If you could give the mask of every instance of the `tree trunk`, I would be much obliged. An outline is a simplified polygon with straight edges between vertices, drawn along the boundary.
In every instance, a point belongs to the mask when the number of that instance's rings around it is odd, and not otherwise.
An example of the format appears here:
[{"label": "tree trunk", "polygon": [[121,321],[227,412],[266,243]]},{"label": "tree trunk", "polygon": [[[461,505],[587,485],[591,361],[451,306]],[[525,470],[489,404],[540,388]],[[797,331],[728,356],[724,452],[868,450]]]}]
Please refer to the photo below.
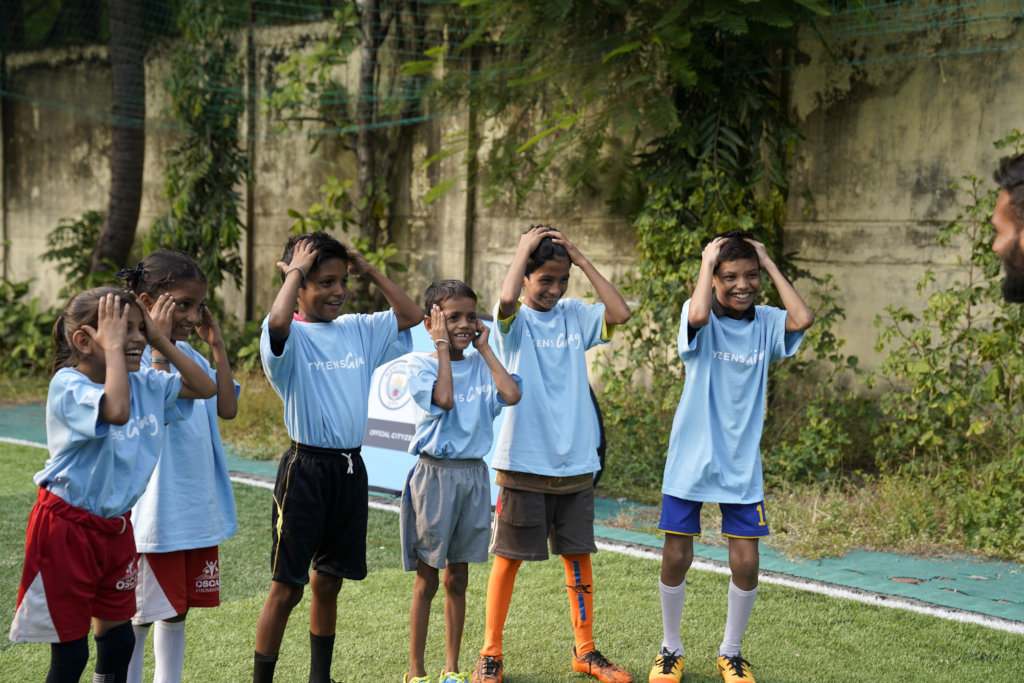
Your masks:
[{"label": "tree trunk", "polygon": [[378,51],[381,39],[380,8],[378,0],[364,0],[360,19],[362,36],[359,84],[356,109],[356,126],[357,190],[359,194],[357,201],[357,219],[363,232],[371,238],[371,244],[377,247],[380,231],[379,222],[375,216],[375,206],[378,193],[374,190],[376,170],[375,165],[375,133],[373,128],[375,108],[375,79]]},{"label": "tree trunk", "polygon": [[135,233],[141,205],[145,142],[145,77],[142,3],[135,0],[110,0],[109,7],[111,40],[110,49],[112,84],[112,132],[111,181],[108,207],[98,241],[91,260],[90,272],[98,272],[106,269],[109,263],[119,267],[127,262]]}]

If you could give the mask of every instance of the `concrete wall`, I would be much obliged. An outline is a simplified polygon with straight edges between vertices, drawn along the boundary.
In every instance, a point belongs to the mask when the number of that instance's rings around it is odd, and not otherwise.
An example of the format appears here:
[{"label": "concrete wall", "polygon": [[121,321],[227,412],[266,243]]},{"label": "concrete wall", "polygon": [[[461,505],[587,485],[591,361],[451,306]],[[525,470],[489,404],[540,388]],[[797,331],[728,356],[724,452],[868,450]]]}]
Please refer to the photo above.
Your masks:
[{"label": "concrete wall", "polygon": [[[109,64],[105,47],[78,50],[38,52],[8,57],[8,89],[18,95],[3,100],[5,122],[3,160],[8,179],[1,218],[10,247],[6,275],[15,280],[36,278],[31,293],[51,305],[62,284],[52,264],[37,258],[46,249],[45,238],[61,218],[76,218],[87,210],[105,210],[109,185]],[[423,160],[438,152],[447,136],[466,127],[467,113],[432,119],[418,126],[413,143],[399,158],[404,181],[390,190],[396,199],[391,231],[410,272],[394,276],[417,301],[433,279],[453,277],[467,280],[478,291],[481,305],[490,311],[522,230],[531,223],[546,222],[564,228],[585,253],[610,279],[620,277],[635,259],[629,226],[624,220],[609,216],[599,196],[567,207],[558,192],[517,212],[506,205],[484,206],[478,196],[468,191],[464,161],[460,154],[426,168]],[[282,127],[280,119],[261,102],[276,80],[275,67],[297,50],[309,49],[329,29],[325,23],[289,27],[260,29],[255,33],[255,95],[260,101],[251,130],[245,125],[242,139],[253,138],[254,185],[249,197],[252,218],[246,238],[253,257],[251,282],[257,319],[264,315],[279,287],[275,265],[295,220],[286,214],[290,207],[301,211],[322,198],[318,189],[330,173],[342,179],[355,177],[355,154],[341,147],[336,136],[324,135],[315,154],[305,131]],[[147,138],[144,192],[137,249],[143,232],[168,206],[163,194],[164,155],[174,146],[176,133],[166,115],[167,99],[162,84],[168,74],[170,46],[156,45],[147,57]],[[443,177],[458,176],[457,186],[445,196],[425,206],[421,197]],[[244,313],[244,292],[225,290],[228,307],[237,315]],[[357,57],[334,76],[354,87],[359,65]],[[578,270],[569,294],[580,297],[590,289]]]},{"label": "concrete wall", "polygon": [[937,272],[939,285],[949,282],[956,272],[957,249],[935,246],[937,229],[954,219],[967,198],[950,190],[950,184],[970,172],[989,181],[1001,153],[991,143],[1023,125],[1024,95],[1019,79],[1024,70],[1024,31],[1021,21],[1001,12],[999,2],[958,5],[929,1],[872,6],[874,25],[859,25],[855,17],[844,14],[818,23],[822,38],[809,29],[802,31],[791,74],[791,111],[805,139],[793,156],[792,188],[786,236],[788,250],[797,251],[814,274],[833,274],[848,317],[836,332],[848,341],[848,350],[870,367],[878,361],[872,347],[878,333],[872,322],[891,303],[920,309],[916,285],[927,267]]},{"label": "concrete wall", "polygon": [[[949,10],[938,0],[875,6],[875,25],[859,25],[849,14],[827,19],[801,32],[791,65],[785,67],[791,112],[805,138],[794,153],[787,250],[798,252],[815,274],[833,274],[849,318],[836,330],[865,365],[875,363],[873,318],[890,302],[917,306],[916,283],[927,267],[949,280],[957,254],[933,245],[937,228],[954,217],[962,201],[948,186],[968,171],[988,178],[1000,153],[990,144],[1020,124],[1024,94],[1015,77],[1024,72],[1024,33],[1020,21],[992,15],[994,2]],[[38,278],[32,292],[51,304],[60,285],[52,266],[39,260],[46,234],[63,218],[106,207],[109,178],[109,73],[105,49],[93,48],[8,56],[8,89],[18,95],[2,101],[5,139],[1,159],[7,179],[2,198],[4,238],[10,241],[5,273],[12,279]],[[391,191],[397,200],[391,232],[411,270],[395,278],[418,300],[429,281],[442,277],[466,278],[479,292],[482,306],[490,310],[523,228],[543,221],[562,227],[611,280],[620,277],[636,259],[630,226],[608,214],[599,195],[570,201],[557,186],[519,210],[501,201],[485,207],[479,194],[468,190],[463,159],[457,155],[427,168],[422,161],[440,150],[451,133],[466,129],[467,113],[423,122],[400,161],[406,181]],[[253,126],[255,183],[251,196],[254,317],[262,317],[276,291],[275,264],[292,223],[287,208],[304,209],[319,198],[318,188],[328,174],[354,178],[354,156],[328,138],[314,154],[305,133],[280,130],[276,116],[261,106]],[[175,133],[165,120],[162,81],[167,72],[169,48],[157,45],[148,57],[148,133],[141,229],[167,208],[162,191],[163,154],[173,146]],[[306,49],[326,30],[322,24],[259,30],[255,36],[257,97],[274,84],[274,66],[296,50]],[[455,190],[427,206],[421,198],[441,177],[459,177]],[[569,294],[581,297],[590,287],[577,270]],[[229,302],[236,313],[244,311],[243,294],[235,292]],[[352,82],[358,64],[352,62],[337,78]]]}]

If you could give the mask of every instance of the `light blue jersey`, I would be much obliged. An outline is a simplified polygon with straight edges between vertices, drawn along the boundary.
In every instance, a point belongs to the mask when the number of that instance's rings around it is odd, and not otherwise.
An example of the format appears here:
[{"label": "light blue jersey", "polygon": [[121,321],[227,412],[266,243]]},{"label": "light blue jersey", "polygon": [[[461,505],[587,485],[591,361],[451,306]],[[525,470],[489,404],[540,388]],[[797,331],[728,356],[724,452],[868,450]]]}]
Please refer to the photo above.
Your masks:
[{"label": "light blue jersey", "polygon": [[755,503],[764,500],[761,463],[759,446],[764,422],[768,371],[770,364],[796,353],[804,332],[785,333],[786,311],[771,306],[756,306],[752,320],[739,320],[711,314],[707,324],[697,330],[692,342],[688,340],[688,301],[683,305],[678,340],[678,352],[685,365],[685,384],[673,422],[663,482],[662,492],[686,500],[723,503]]},{"label": "light blue jersey", "polygon": [[345,314],[330,322],[312,323],[294,320],[280,357],[271,351],[268,318],[264,320],[261,338],[261,354],[264,371],[275,391],[284,402],[284,420],[290,439],[301,444],[329,449],[351,449],[361,446],[366,428],[371,375],[376,367],[410,350],[410,335],[399,336],[396,314],[390,310],[373,314]]},{"label": "light blue jersey", "polygon": [[[505,322],[497,321],[492,330],[498,357],[509,371],[521,377],[524,387],[521,400],[506,411],[491,465],[494,469],[531,473],[546,476],[563,477],[596,472],[600,467],[597,449],[599,434],[596,414],[589,392],[586,350],[609,340],[611,329],[603,336],[605,307],[603,303],[589,305],[577,299],[561,299],[551,311],[541,312],[520,304],[507,330]],[[496,305],[495,318],[501,313]]]},{"label": "light blue jersey", "polygon": [[[507,404],[501,397],[485,359],[479,353],[468,352],[462,361],[451,361],[454,405],[452,409],[445,411],[431,401],[438,374],[438,360],[427,353],[412,353],[404,357],[408,374],[410,394],[419,408],[415,433],[409,449],[412,454],[424,453],[436,458],[467,459],[482,459],[490,450],[493,439],[492,421]],[[514,379],[521,385],[519,378],[513,374]]]},{"label": "light blue jersey", "polygon": [[[219,430],[216,396],[208,399],[196,399],[192,416],[187,420],[169,424],[165,432],[163,453],[144,493],[134,506],[132,516],[137,549],[141,553],[162,553],[215,546],[238,533],[235,505],[230,477]],[[184,341],[177,341],[176,346],[216,381],[216,373],[204,356]],[[147,346],[142,359],[142,367],[151,367],[151,348]],[[241,387],[235,381],[236,398]]]},{"label": "light blue jersey", "polygon": [[161,453],[167,423],[186,419],[191,415],[193,400],[177,400],[182,384],[180,376],[145,368],[128,373],[130,393],[130,417],[126,424],[118,426],[101,421],[99,411],[104,388],[73,368],[61,368],[50,380],[46,409],[47,446],[50,456],[42,469],[34,477],[35,483],[72,505],[104,518],[114,518],[128,512],[144,491]]}]

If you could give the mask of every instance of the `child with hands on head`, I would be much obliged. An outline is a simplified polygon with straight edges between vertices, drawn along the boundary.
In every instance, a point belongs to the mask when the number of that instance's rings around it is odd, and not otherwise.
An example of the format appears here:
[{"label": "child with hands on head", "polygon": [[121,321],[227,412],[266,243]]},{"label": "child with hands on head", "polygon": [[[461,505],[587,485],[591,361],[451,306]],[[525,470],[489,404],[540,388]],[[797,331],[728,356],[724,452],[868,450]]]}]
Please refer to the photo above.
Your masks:
[{"label": "child with hands on head", "polygon": [[[220,582],[218,545],[238,532],[232,487],[217,418],[232,419],[237,413],[239,385],[233,380],[227,350],[218,323],[207,305],[207,279],[195,261],[185,254],[157,250],[134,268],[119,272],[129,290],[136,294],[164,335],[174,341],[176,347],[204,370],[217,384],[216,400],[197,400],[190,419],[169,424],[164,436],[164,452],[145,491],[132,510],[137,551],[141,554],[138,565],[137,611],[133,619],[136,646],[126,683],[141,683],[146,639],[154,621],[154,682],[174,682],[182,680],[185,643],[185,621],[189,608],[219,606]],[[159,350],[147,346],[141,364],[166,373],[179,372]],[[216,365],[215,371],[204,356],[187,342],[193,331],[211,348]]]},{"label": "child with hands on head", "polygon": [[[813,313],[766,252],[765,246],[745,231],[735,230],[716,236],[703,250],[698,280],[690,299],[683,304],[677,348],[686,368],[686,381],[672,426],[662,489],[663,499],[659,527],[665,534],[659,589],[663,623],[663,643],[649,677],[650,683],[680,682],[683,671],[683,647],[680,630],[685,592],[685,577],[693,559],[693,538],[701,534],[700,513],[703,502],[718,502],[722,512],[722,532],[729,540],[730,581],[725,633],[718,652],[717,668],[726,683],[754,683],[749,664],[740,654],[740,644],[757,594],[759,562],[758,541],[770,532],[766,521],[759,445],[763,428],[769,365],[796,353],[805,331],[814,321]],[[786,309],[755,305],[761,286],[762,269],[771,279]]]},{"label": "child with hands on head", "polygon": [[429,683],[423,659],[431,604],[439,586],[439,572],[444,569],[446,645],[446,659],[438,683],[467,683],[468,675],[459,673],[458,662],[465,619],[469,562],[487,562],[490,527],[490,488],[488,468],[483,458],[490,450],[493,438],[492,422],[502,408],[516,404],[521,396],[519,377],[508,374],[488,344],[489,329],[477,316],[477,295],[468,285],[455,279],[433,282],[423,295],[429,315],[423,321],[437,351],[431,354],[414,353],[405,356],[410,393],[420,410],[409,452],[420,456],[409,475],[402,495],[400,521],[403,561],[406,571],[416,571],[410,615],[410,668],[404,683]]},{"label": "child with hands on head", "polygon": [[[77,682],[89,658],[86,637],[92,624],[97,652],[94,681],[124,681],[135,641],[128,621],[135,612],[136,556],[130,509],[142,494],[160,457],[167,423],[188,418],[194,399],[214,396],[217,385],[164,335],[135,297],[113,287],[86,290],[72,297],[54,326],[55,351],[46,409],[48,461],[33,479],[40,489],[28,523],[24,565],[10,637],[13,641],[52,643],[47,683]],[[180,369],[176,376],[140,366],[147,343]],[[166,293],[155,302],[160,309],[174,304]]]},{"label": "child with hands on head", "polygon": [[[594,473],[599,470],[597,417],[590,394],[585,351],[610,340],[616,325],[628,322],[631,312],[623,297],[563,233],[544,225],[531,227],[522,237],[501,288],[494,330],[498,357],[510,371],[522,376],[526,389],[520,402],[507,410],[492,461],[500,491],[490,551],[495,555],[488,584],[485,642],[472,677],[473,683],[501,682],[503,667],[502,635],[517,572],[522,562],[548,559],[548,540],[552,553],[562,555],[574,634],[571,667],[607,683],[629,683],[631,675],[605,658],[594,646],[591,555],[597,550],[594,538]],[[565,297],[573,264],[583,271],[602,302],[593,305]]]},{"label": "child with hands on head", "polygon": [[[356,251],[348,249],[326,233],[317,232],[291,237],[278,264],[283,282],[263,326],[260,351],[265,373],[284,405],[284,418],[292,444],[281,460],[275,484],[272,513],[271,588],[258,618],[254,658],[254,683],[271,682],[290,612],[300,601],[307,583],[311,587],[310,628],[310,683],[329,683],[337,616],[337,599],[344,579],[360,580],[366,577],[366,530],[368,510],[368,483],[359,451],[366,428],[371,377],[375,368],[409,350],[409,334],[398,334],[420,323],[424,315],[416,303]],[[347,285],[351,274],[362,275],[376,285],[393,309],[372,314],[340,314],[348,294]]]}]

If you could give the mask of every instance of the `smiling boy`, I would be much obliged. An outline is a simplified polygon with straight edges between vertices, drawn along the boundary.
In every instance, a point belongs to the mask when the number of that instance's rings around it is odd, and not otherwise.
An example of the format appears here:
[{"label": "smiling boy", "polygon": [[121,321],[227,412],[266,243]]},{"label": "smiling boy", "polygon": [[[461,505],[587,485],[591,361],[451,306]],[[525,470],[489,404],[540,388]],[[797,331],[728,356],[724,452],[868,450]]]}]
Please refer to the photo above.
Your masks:
[{"label": "smiling boy", "polygon": [[[757,593],[759,560],[758,539],[769,534],[765,513],[759,445],[763,426],[769,365],[796,352],[805,330],[813,323],[814,315],[758,242],[745,231],[735,230],[717,236],[703,249],[700,273],[691,298],[683,304],[677,350],[686,367],[686,381],[672,426],[663,482],[663,501],[659,529],[666,533],[659,586],[663,621],[663,643],[649,676],[649,683],[674,683],[682,680],[683,652],[680,629],[685,593],[685,577],[693,558],[693,538],[701,534],[700,513],[703,502],[719,502],[723,515],[722,532],[729,540],[730,581],[725,635],[718,651],[717,668],[726,683],[753,683],[749,664],[740,654],[740,644]],[[760,290],[762,268],[772,280],[786,309],[754,305]]]},{"label": "smiling boy", "polygon": [[[423,314],[416,303],[354,250],[350,251],[324,232],[293,236],[278,263],[283,283],[263,326],[260,349],[265,373],[284,404],[284,418],[292,444],[281,460],[275,484],[272,517],[272,585],[257,622],[253,683],[271,682],[290,611],[300,602],[306,582],[311,586],[310,627],[310,683],[329,683],[339,594],[343,579],[360,580],[366,576],[367,474],[359,453],[366,427],[371,376],[375,368],[394,357],[399,332],[420,323]],[[371,315],[355,314],[341,315],[350,274],[361,274],[375,284],[393,309]]]}]

